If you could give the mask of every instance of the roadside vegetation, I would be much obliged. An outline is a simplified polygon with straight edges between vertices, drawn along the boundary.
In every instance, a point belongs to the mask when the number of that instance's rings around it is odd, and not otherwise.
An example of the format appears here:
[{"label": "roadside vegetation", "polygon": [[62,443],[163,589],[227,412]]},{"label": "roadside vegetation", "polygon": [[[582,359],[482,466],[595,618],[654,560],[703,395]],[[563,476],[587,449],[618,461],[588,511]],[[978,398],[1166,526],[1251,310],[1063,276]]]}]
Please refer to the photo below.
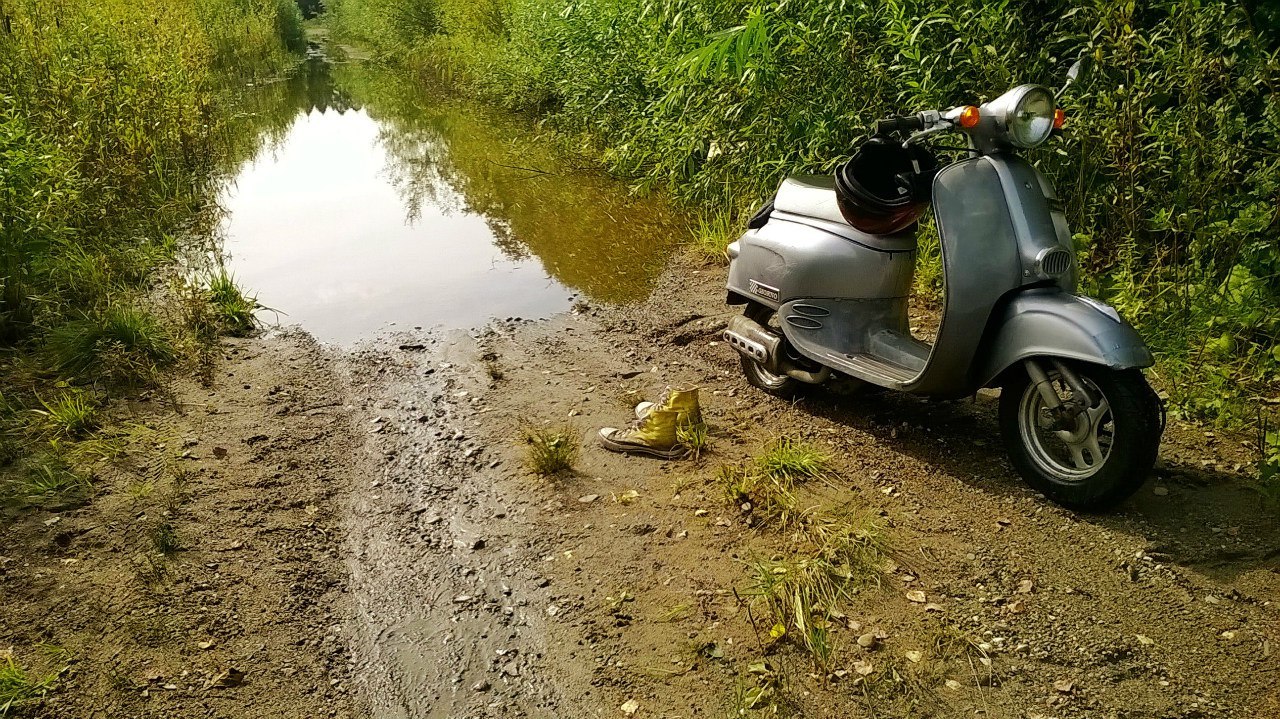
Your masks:
[{"label": "roadside vegetation", "polygon": [[[981,644],[957,625],[943,620],[940,605],[930,604],[913,570],[906,567],[883,519],[859,501],[847,501],[831,457],[810,444],[786,437],[773,441],[753,457],[722,467],[716,476],[729,505],[755,532],[742,561],[745,577],[735,595],[746,608],[760,653],[738,672],[728,708],[731,716],[795,716],[807,681],[817,681],[881,713],[898,706],[908,712],[939,686],[960,686],[953,677],[973,676],[976,684],[991,665]],[[881,611],[895,599],[917,609],[906,612],[912,629],[892,635],[883,628]],[[899,583],[906,588],[902,598],[894,598]]]},{"label": "roadside vegetation", "polygon": [[[165,443],[137,440],[128,402],[155,398],[165,408],[173,375],[209,360],[220,334],[243,334],[255,326],[256,305],[217,264],[217,248],[198,243],[212,223],[215,182],[259,143],[256,119],[232,111],[231,90],[256,75],[279,73],[304,45],[299,9],[289,0],[161,0],[144,4],[124,0],[6,0],[0,4],[0,523],[28,521],[35,512],[60,512],[91,501],[106,463],[167,464]],[[57,671],[39,675],[23,668],[36,649],[19,647],[0,655],[0,715],[20,710],[54,687]],[[180,531],[166,520],[148,528],[153,570],[180,547]],[[138,486],[138,498],[149,496],[156,478]]]},{"label": "roadside vegetation", "polygon": [[[1263,475],[1279,472],[1280,268],[1276,195],[1280,179],[1280,14],[1264,3],[1204,2],[976,2],[794,3],[609,0],[330,0],[330,23],[391,59],[456,81],[467,90],[502,106],[548,117],[573,148],[586,151],[642,192],[665,190],[700,215],[694,246],[704,258],[719,259],[726,243],[787,172],[825,172],[847,157],[874,119],[889,113],[983,101],[1022,81],[1058,86],[1075,58],[1090,54],[1100,67],[1093,80],[1065,100],[1069,133],[1033,155],[1060,187],[1085,271],[1084,287],[1115,304],[1146,336],[1159,356],[1158,377],[1175,415],[1252,429],[1267,457]],[[936,301],[942,291],[936,240],[924,237],[919,290]]]}]

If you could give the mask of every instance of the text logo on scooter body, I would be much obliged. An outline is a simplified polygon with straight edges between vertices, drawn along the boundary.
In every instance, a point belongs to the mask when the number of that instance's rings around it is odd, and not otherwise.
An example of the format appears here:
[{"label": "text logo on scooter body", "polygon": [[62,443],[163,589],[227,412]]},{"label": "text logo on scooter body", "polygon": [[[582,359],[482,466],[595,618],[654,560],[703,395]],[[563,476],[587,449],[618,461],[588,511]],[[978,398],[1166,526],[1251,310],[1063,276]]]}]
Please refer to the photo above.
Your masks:
[{"label": "text logo on scooter body", "polygon": [[749,281],[749,292],[774,301],[780,301],[780,289],[765,285],[753,279]]}]

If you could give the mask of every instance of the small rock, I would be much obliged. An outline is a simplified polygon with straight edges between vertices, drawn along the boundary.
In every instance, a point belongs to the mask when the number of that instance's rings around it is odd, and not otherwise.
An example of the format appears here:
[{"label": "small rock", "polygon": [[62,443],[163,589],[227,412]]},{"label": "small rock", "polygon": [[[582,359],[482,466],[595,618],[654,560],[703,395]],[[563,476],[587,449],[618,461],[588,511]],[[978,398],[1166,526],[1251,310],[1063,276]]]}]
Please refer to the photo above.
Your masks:
[{"label": "small rock", "polygon": [[244,683],[245,675],[243,671],[233,667],[230,667],[215,675],[209,684],[210,688],[229,688],[238,686]]},{"label": "small rock", "polygon": [[1016,592],[1020,594],[1028,594],[1033,592],[1034,588],[1034,582],[1028,578],[1019,582]]},{"label": "small rock", "polygon": [[870,632],[860,635],[857,639],[858,646],[868,649],[874,648],[878,643],[875,633]]},{"label": "small rock", "polygon": [[579,497],[578,501],[582,503],[587,504],[594,502],[599,499],[599,494],[588,494]]},{"label": "small rock", "polygon": [[1142,645],[1151,645],[1155,643],[1152,639],[1145,635],[1141,634],[1135,635],[1138,642]]},{"label": "small rock", "polygon": [[919,651],[912,650],[905,652],[906,658],[912,662],[917,663],[921,662],[923,658],[923,654]]},{"label": "small rock", "polygon": [[470,602],[474,599],[473,595],[467,594],[461,594],[454,597],[453,602],[457,604],[461,604]]},{"label": "small rock", "polygon": [[215,646],[215,642],[211,640],[203,641],[198,643],[198,647],[203,650],[210,650]]},{"label": "small rock", "polygon": [[1169,494],[1168,488],[1164,486],[1155,486],[1153,489],[1153,494],[1157,496],[1165,496]]},{"label": "small rock", "polygon": [[486,681],[480,681],[472,686],[473,691],[481,692],[485,692],[489,690],[491,686],[490,682]]},{"label": "small rock", "polygon": [[634,699],[629,699],[620,706],[620,710],[627,715],[633,715],[639,710],[639,703]]},{"label": "small rock", "polygon": [[905,593],[908,600],[914,603],[926,603],[927,598],[925,592],[918,590],[912,590]]},{"label": "small rock", "polygon": [[949,689],[954,690],[958,690],[962,688],[961,683],[953,679],[949,679],[945,681],[945,686]]},{"label": "small rock", "polygon": [[1053,688],[1058,692],[1064,694],[1068,694],[1072,693],[1074,689],[1074,684],[1072,680],[1063,679],[1062,680],[1058,680],[1053,683]]},{"label": "small rock", "polygon": [[859,660],[855,662],[853,666],[854,671],[861,676],[867,676],[874,672],[874,666],[869,662]]}]

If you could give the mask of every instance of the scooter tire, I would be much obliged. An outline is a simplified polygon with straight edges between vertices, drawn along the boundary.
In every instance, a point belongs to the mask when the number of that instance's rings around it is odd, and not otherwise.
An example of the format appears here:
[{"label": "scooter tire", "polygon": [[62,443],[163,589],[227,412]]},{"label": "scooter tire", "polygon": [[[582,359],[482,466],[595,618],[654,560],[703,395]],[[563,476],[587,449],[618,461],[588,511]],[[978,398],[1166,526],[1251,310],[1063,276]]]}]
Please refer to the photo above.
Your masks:
[{"label": "scooter tire", "polygon": [[1052,501],[1072,510],[1097,512],[1112,508],[1131,496],[1146,482],[1155,463],[1163,427],[1161,402],[1138,369],[1114,370],[1091,364],[1075,363],[1073,370],[1100,390],[1109,404],[1114,430],[1110,451],[1100,468],[1086,478],[1068,481],[1045,470],[1032,455],[1033,449],[1027,446],[1022,429],[1023,399],[1032,384],[1026,372],[1019,372],[1002,388],[999,409],[1000,428],[1013,465],[1027,483]]},{"label": "scooter tire", "polygon": [[[767,370],[758,362],[743,355],[738,355],[744,376],[749,384],[773,396],[788,400],[793,399],[801,393],[805,387],[805,383],[786,375],[777,375]],[[775,312],[766,306],[753,302],[743,312],[747,318],[766,326]]]}]

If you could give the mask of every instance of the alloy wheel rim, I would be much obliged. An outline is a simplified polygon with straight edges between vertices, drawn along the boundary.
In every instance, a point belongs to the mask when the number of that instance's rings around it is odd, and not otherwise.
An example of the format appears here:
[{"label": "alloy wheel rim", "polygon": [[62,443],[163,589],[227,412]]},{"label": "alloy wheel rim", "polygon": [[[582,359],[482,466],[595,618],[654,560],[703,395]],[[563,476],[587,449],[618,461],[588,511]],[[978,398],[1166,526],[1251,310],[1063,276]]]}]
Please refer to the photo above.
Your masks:
[{"label": "alloy wheel rim", "polygon": [[[1024,391],[1020,404],[1019,427],[1023,442],[1032,460],[1044,471],[1060,481],[1074,483],[1086,480],[1099,472],[1111,455],[1115,436],[1114,414],[1106,397],[1096,384],[1085,377],[1080,379],[1097,399],[1092,405],[1081,410],[1067,427],[1057,426],[1035,384],[1029,384]],[[1074,399],[1072,390],[1057,373],[1050,373],[1051,385],[1062,401],[1068,402]]]}]

